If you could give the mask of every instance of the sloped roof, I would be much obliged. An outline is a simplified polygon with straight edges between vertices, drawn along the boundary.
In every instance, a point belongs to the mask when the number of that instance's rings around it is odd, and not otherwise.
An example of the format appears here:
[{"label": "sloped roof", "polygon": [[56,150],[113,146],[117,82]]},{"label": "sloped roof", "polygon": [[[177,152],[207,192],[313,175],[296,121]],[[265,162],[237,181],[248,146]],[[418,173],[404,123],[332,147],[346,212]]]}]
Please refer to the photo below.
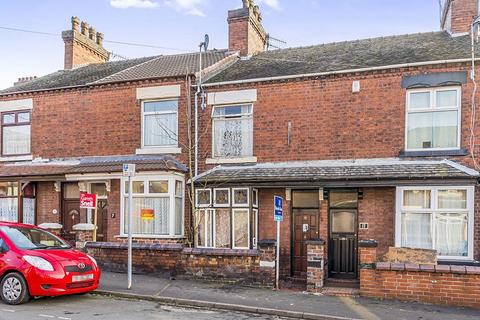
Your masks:
[{"label": "sloped roof", "polygon": [[63,176],[67,174],[107,173],[115,173],[122,172],[122,167],[124,163],[131,163],[136,164],[136,171],[162,171],[166,170],[170,171],[187,172],[187,167],[171,155],[128,155],[124,156],[106,156],[92,157],[72,158],[52,159],[41,161],[32,161],[5,163],[0,165],[0,178],[7,178],[57,176]]},{"label": "sloped roof", "polygon": [[[161,56],[156,56],[94,64],[87,65],[70,70],[61,70],[53,73],[0,91],[0,96],[11,93],[24,92],[39,91],[107,83],[180,76],[188,74],[193,74],[199,70],[199,53],[182,54]],[[203,60],[202,64],[204,68],[208,67],[218,62],[227,56],[227,50],[212,50],[203,54]]]},{"label": "sloped roof", "polygon": [[277,77],[322,73],[406,64],[415,63],[470,58],[471,47],[469,35],[453,37],[444,31],[384,37],[325,44],[313,46],[275,50],[261,53],[246,60],[239,60],[228,68],[208,80],[207,83],[214,83]]},{"label": "sloped roof", "polygon": [[323,183],[343,181],[369,181],[392,180],[398,181],[407,180],[421,180],[430,179],[434,180],[457,179],[477,179],[480,175],[476,171],[448,160],[404,160],[394,159],[335,160],[329,160],[298,162],[270,163],[263,163],[254,165],[234,166],[218,166],[194,178],[195,183],[205,184],[220,183],[224,184],[233,183]]}]

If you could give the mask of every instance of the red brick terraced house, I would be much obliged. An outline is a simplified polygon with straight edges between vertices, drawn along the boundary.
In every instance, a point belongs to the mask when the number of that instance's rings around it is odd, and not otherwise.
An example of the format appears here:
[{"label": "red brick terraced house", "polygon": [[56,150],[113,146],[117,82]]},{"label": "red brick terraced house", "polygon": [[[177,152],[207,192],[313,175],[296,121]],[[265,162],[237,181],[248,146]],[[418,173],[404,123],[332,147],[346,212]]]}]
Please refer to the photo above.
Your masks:
[{"label": "red brick terraced house", "polygon": [[[259,8],[250,1],[228,13],[229,49],[204,52],[204,70],[199,70],[198,54],[161,56],[107,63],[108,53],[102,46],[102,35],[73,18],[72,29],[63,33],[65,45],[65,70],[0,91],[1,132],[0,199],[0,219],[40,224],[78,243],[95,256],[106,270],[124,270],[126,263],[125,226],[126,188],[120,165],[127,162],[138,165],[134,185],[134,270],[151,273],[168,272],[195,278],[228,280],[271,286],[275,284],[275,267],[279,265],[281,285],[298,285],[312,292],[322,292],[326,286],[359,286],[360,294],[367,296],[480,307],[480,236],[478,170],[477,82],[479,68],[472,69],[472,24],[479,11],[477,0],[447,0],[445,4],[440,31],[267,51],[268,35],[264,29]],[[98,242],[91,242],[92,211],[79,208],[79,193],[85,191],[99,194]],[[424,249],[436,261],[421,263],[416,257],[390,262],[384,255],[393,248]],[[274,195],[284,197],[280,244],[276,243],[276,226],[273,220]],[[195,100],[198,104],[198,156],[192,163],[190,146]],[[142,220],[142,209],[154,209],[154,220]],[[206,81],[197,85],[198,71],[203,71]]]}]

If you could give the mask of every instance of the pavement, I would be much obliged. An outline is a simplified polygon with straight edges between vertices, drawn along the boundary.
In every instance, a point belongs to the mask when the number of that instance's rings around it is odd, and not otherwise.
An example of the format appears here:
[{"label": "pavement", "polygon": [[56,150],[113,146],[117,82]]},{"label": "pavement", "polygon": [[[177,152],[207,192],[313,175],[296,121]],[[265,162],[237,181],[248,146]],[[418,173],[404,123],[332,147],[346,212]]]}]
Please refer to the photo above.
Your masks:
[{"label": "pavement", "polygon": [[134,275],[132,288],[127,290],[127,279],[125,274],[103,272],[101,284],[97,294],[155,302],[165,305],[171,305],[185,307],[198,307],[214,310],[224,310],[242,312],[300,319],[311,319],[334,320],[356,319],[375,320],[385,319],[406,320],[418,319],[425,320],[457,320],[480,319],[480,310],[475,309],[451,307],[414,303],[410,303],[362,298],[336,297],[308,294],[301,292],[247,287],[230,284],[179,279],[175,280],[158,276]]},{"label": "pavement", "polygon": [[[94,319],[103,320],[132,320],[136,319],[149,320],[244,320],[253,318],[251,314],[231,311],[179,307],[166,305],[156,302],[140,300],[131,300],[93,295],[84,295],[82,296],[72,296],[53,298],[42,298],[33,300],[28,303],[17,306],[9,306],[5,305],[0,302],[0,320],[90,320]],[[267,315],[254,316],[254,319],[261,320],[268,320],[281,319],[278,317]]]}]

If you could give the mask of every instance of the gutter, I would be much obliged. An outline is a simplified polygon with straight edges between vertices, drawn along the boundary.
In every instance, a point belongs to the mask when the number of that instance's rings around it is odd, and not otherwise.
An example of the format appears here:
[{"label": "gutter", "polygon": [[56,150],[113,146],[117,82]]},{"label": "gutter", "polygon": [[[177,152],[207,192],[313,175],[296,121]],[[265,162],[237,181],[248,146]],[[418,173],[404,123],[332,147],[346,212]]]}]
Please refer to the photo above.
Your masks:
[{"label": "gutter", "polygon": [[[392,69],[401,68],[416,67],[421,66],[441,64],[458,63],[470,62],[473,60],[470,58],[464,58],[460,59],[440,60],[433,61],[419,62],[399,64],[383,66],[342,70],[314,73],[300,74],[281,76],[258,78],[239,80],[218,82],[210,83],[206,83],[201,86],[206,87],[210,87],[227,85],[240,84],[252,83],[257,82],[265,82],[283,80],[302,78],[318,77],[322,76],[335,75],[373,71]],[[475,61],[480,61],[480,58],[476,58]]]}]

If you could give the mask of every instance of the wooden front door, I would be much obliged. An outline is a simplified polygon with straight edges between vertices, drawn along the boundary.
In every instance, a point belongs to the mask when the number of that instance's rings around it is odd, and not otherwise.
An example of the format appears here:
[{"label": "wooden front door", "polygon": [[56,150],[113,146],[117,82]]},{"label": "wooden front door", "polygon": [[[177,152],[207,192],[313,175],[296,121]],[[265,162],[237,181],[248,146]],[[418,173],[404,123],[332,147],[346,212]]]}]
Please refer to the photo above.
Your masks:
[{"label": "wooden front door", "polygon": [[81,222],[80,213],[80,205],[79,200],[63,200],[62,221],[63,228],[62,233],[62,237],[66,240],[70,242],[75,242],[75,234],[73,231],[73,226]]},{"label": "wooden front door", "polygon": [[[108,212],[107,199],[98,199],[97,204],[97,241],[101,242],[103,241],[107,241],[107,234]],[[94,212],[92,209],[92,214],[94,214]]]},{"label": "wooden front door", "polygon": [[305,277],[307,270],[307,248],[306,241],[312,240],[318,238],[318,209],[293,209],[294,226],[293,249],[292,272],[294,277]]}]

